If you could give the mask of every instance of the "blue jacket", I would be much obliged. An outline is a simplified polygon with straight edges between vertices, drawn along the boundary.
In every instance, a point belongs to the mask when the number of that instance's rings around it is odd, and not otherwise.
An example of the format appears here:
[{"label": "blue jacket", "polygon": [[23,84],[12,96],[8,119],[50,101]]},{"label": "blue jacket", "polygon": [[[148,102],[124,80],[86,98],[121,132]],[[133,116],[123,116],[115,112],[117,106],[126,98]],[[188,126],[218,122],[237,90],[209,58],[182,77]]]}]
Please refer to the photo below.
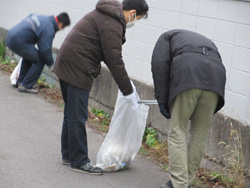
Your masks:
[{"label": "blue jacket", "polygon": [[44,63],[50,66],[54,64],[54,61],[52,57],[52,43],[55,36],[55,34],[58,30],[58,25],[56,20],[54,16],[48,16],[31,14],[27,17],[8,32],[7,45],[8,45],[8,38],[10,39],[9,40],[13,40],[17,37],[22,40],[23,43],[30,44],[34,45],[37,44],[40,58]]}]

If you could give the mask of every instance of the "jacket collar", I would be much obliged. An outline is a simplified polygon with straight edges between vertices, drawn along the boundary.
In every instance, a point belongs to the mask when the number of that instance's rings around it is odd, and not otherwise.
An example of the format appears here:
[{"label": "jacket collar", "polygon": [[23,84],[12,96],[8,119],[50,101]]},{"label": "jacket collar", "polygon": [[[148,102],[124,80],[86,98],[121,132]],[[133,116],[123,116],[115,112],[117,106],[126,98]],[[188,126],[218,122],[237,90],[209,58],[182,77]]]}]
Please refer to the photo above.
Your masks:
[{"label": "jacket collar", "polygon": [[56,33],[58,30],[58,25],[56,20],[54,16],[50,16],[48,17],[49,19],[52,23],[54,27]]}]

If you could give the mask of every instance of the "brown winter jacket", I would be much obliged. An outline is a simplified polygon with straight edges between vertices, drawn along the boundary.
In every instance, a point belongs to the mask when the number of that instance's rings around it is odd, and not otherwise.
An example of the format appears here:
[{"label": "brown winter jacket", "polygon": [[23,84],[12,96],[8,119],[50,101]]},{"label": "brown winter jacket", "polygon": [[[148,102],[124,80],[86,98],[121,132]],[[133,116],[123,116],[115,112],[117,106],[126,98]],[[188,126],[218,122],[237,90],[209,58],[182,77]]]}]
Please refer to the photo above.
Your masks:
[{"label": "brown winter jacket", "polygon": [[119,88],[124,95],[130,95],[133,91],[122,57],[121,50],[122,52],[122,45],[125,41],[126,24],[124,15],[122,11],[122,4],[115,0],[101,0],[96,4],[96,9],[84,16],[74,27],[67,36],[60,49],[54,66],[53,71],[59,78],[73,86],[90,91],[92,86],[93,80],[100,72],[101,67],[100,62],[103,61],[109,69]]}]

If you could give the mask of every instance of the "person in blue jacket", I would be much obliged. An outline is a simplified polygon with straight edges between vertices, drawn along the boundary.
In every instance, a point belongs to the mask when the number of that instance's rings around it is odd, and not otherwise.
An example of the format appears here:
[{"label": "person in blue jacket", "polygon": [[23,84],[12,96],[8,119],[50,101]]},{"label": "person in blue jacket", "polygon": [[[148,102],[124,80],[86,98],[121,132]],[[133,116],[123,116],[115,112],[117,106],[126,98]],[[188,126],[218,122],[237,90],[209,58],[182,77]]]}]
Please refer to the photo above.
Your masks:
[{"label": "person in blue jacket", "polygon": [[[70,19],[67,13],[63,12],[56,16],[50,16],[31,14],[11,29],[8,33],[6,41],[7,46],[14,52],[23,58],[19,77],[15,86],[18,87],[19,92],[37,93],[37,90],[33,88],[40,76],[42,72],[43,68],[45,64],[50,67],[55,63],[52,57],[52,43],[56,32],[65,28],[65,27],[70,25]],[[37,48],[34,46],[37,45]]]}]

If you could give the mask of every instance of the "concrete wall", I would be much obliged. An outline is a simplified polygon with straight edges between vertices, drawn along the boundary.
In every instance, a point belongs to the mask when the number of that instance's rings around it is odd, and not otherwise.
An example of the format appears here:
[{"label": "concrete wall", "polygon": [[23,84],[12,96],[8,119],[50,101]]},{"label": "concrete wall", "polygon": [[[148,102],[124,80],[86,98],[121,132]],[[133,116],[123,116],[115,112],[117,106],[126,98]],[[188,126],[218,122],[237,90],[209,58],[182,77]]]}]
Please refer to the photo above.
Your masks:
[{"label": "concrete wall", "polygon": [[[123,54],[126,67],[130,76],[131,77],[152,85],[151,67],[150,63],[153,48],[156,41],[160,34],[168,30],[176,28],[180,28],[192,30],[202,34],[213,40],[217,45],[222,55],[222,58],[227,70],[226,101],[226,106],[220,111],[247,124],[250,124],[250,86],[250,53],[250,2],[235,0],[147,0],[150,7],[149,15],[148,19],[139,21],[133,28],[127,30],[127,41],[123,48]],[[62,42],[67,34],[78,20],[88,12],[94,9],[97,0],[21,0],[0,0],[0,27],[8,30],[30,13],[36,13],[49,15],[53,14],[56,15],[63,11],[69,12],[72,22],[71,26],[60,32],[56,35],[53,46],[59,49]]]},{"label": "concrete wall", "polygon": [[250,2],[222,0],[152,0],[147,2],[149,2],[150,8],[149,16],[147,20],[138,22],[132,30],[128,30],[127,35],[128,40],[124,48],[124,53],[125,61],[129,71],[130,75],[146,82],[152,84],[152,79],[150,69],[150,65],[152,50],[157,39],[160,34],[169,29],[180,28],[192,30],[202,34],[213,40],[218,47],[222,55],[223,62],[226,67],[227,73],[226,98],[226,105],[221,111],[246,123],[250,124],[250,87],[246,87],[250,85],[250,42]]}]

